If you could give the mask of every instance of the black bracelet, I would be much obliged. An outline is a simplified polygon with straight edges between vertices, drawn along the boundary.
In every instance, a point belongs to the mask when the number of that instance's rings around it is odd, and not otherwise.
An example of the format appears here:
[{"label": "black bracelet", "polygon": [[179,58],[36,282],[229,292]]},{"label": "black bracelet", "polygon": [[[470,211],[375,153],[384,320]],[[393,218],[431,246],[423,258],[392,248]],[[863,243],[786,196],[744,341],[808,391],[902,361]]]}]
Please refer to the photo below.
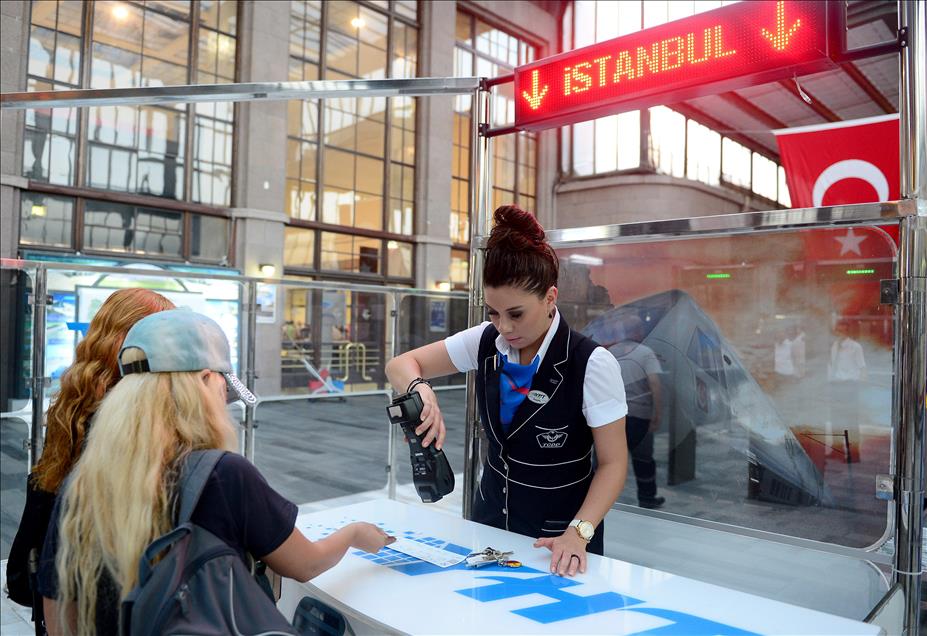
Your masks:
[{"label": "black bracelet", "polygon": [[413,379],[408,386],[406,393],[410,393],[417,385],[421,384],[425,384],[432,388],[430,381],[421,377],[416,377],[418,378]]}]

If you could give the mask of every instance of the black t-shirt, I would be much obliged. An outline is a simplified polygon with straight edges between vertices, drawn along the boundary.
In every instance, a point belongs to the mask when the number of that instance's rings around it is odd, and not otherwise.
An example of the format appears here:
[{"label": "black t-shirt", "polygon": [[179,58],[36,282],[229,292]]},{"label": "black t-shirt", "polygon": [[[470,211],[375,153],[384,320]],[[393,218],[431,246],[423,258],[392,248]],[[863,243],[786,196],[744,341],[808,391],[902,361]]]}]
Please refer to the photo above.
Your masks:
[{"label": "black t-shirt", "polygon": [[[218,462],[206,484],[192,518],[192,522],[217,536],[238,552],[247,563],[246,552],[259,559],[280,547],[293,531],[297,514],[297,507],[270,487],[257,468],[242,456],[227,452]],[[37,574],[39,592],[46,598],[56,598],[58,590],[54,559],[58,545],[58,530],[60,505],[55,505]],[[118,634],[119,593],[110,576],[105,572],[98,589],[97,616],[96,625],[98,634]]]}]

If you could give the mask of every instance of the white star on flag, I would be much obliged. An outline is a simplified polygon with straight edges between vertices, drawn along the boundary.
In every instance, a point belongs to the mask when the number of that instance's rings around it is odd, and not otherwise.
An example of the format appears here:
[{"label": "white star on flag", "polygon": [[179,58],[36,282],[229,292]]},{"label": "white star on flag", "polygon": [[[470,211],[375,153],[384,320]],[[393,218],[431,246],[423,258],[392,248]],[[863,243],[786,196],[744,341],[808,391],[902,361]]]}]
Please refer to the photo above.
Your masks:
[{"label": "white star on flag", "polygon": [[838,241],[841,245],[840,256],[852,253],[854,253],[861,256],[860,244],[867,238],[865,235],[855,235],[853,230],[851,227],[845,236],[834,237],[834,240]]}]

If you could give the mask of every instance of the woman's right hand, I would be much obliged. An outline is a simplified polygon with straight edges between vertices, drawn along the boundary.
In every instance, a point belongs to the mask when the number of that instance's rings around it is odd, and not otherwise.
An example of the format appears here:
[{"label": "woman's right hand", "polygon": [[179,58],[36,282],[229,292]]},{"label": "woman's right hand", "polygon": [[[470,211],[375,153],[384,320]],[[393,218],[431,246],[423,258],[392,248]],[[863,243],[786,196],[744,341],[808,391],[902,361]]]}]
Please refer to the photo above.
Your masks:
[{"label": "woman's right hand", "polygon": [[351,545],[368,553],[375,554],[384,547],[396,541],[395,537],[389,535],[379,527],[366,522],[356,522],[350,525],[353,526],[354,536]]},{"label": "woman's right hand", "polygon": [[444,419],[439,407],[435,393],[428,384],[422,383],[415,386],[413,390],[419,393],[423,402],[423,407],[421,415],[421,423],[416,429],[416,434],[420,436],[428,431],[422,441],[422,446],[427,447],[436,439],[435,445],[438,450],[442,449],[446,433]]}]

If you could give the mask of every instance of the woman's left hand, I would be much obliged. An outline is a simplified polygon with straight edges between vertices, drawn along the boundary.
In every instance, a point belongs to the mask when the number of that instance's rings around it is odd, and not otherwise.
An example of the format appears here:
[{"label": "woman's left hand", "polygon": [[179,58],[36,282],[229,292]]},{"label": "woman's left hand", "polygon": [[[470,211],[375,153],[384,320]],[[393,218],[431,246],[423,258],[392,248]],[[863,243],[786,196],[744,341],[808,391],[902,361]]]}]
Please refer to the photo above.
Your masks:
[{"label": "woman's left hand", "polygon": [[568,527],[565,533],[555,538],[538,538],[534,544],[535,548],[545,547],[552,551],[550,571],[559,575],[573,577],[577,572],[585,573],[587,565],[586,543],[572,527]]}]

